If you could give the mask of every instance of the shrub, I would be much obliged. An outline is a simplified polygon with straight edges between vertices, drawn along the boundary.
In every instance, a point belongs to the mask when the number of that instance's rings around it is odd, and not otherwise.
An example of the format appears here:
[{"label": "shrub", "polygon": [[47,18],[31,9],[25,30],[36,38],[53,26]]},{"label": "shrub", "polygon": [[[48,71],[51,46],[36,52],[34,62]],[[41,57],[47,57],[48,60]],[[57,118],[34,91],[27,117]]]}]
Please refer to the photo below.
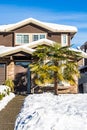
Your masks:
[{"label": "shrub", "polygon": [[10,87],[12,93],[13,91],[14,93],[14,83],[11,79],[7,79],[4,84],[9,87]]},{"label": "shrub", "polygon": [[3,94],[1,92],[0,94],[0,100],[4,99],[3,98]]},{"label": "shrub", "polygon": [[11,94],[10,93],[9,89],[7,89],[7,95]]},{"label": "shrub", "polygon": [[3,92],[2,95],[2,97],[4,97],[8,94]]},{"label": "shrub", "polygon": [[2,100],[5,96],[9,95],[11,91],[10,87],[3,85],[1,85],[2,88],[0,92],[0,100]]}]

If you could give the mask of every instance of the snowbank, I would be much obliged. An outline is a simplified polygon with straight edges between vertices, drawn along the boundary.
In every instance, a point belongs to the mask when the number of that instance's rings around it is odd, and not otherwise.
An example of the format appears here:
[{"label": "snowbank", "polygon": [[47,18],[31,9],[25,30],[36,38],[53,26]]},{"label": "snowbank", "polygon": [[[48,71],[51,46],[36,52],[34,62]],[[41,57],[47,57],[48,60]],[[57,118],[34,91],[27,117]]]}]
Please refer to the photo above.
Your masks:
[{"label": "snowbank", "polygon": [[4,85],[0,85],[0,94],[4,93],[5,94],[5,98],[4,96],[2,100],[0,100],[0,112],[4,107],[5,109],[5,107],[9,101],[13,99],[15,96],[16,95],[12,93],[10,91],[9,95],[7,93],[6,95],[6,90],[8,90],[9,88],[9,92],[10,90],[10,88],[9,87]]},{"label": "snowbank", "polygon": [[56,96],[50,93],[46,93],[42,94],[37,94],[29,95],[25,100],[24,105],[16,120],[15,127],[15,129],[13,130],[83,130],[87,130],[87,94],[82,94],[60,95]]},{"label": "snowbank", "polygon": [[10,87],[4,85],[0,85],[0,93],[2,93],[6,91],[8,88],[10,92]]}]

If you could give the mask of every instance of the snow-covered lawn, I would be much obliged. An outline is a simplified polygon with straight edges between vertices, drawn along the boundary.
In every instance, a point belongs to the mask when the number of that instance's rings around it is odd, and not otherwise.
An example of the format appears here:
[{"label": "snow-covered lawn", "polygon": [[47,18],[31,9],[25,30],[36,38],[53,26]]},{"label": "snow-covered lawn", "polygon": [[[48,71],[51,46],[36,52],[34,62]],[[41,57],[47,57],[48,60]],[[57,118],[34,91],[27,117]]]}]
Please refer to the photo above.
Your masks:
[{"label": "snow-covered lawn", "polygon": [[87,130],[87,94],[69,94],[59,95],[57,96],[50,93],[44,93],[42,94],[36,94],[30,95],[26,97],[25,101],[20,113],[19,114],[16,120],[15,127],[15,129],[13,130]]},{"label": "snow-covered lawn", "polygon": [[4,85],[0,85],[0,95],[3,93],[5,97],[3,97],[0,101],[0,112],[4,107],[5,109],[5,107],[9,101],[13,99],[15,96],[14,94],[10,92],[8,95],[7,92],[9,88],[9,92],[10,90],[10,88],[9,87]]}]

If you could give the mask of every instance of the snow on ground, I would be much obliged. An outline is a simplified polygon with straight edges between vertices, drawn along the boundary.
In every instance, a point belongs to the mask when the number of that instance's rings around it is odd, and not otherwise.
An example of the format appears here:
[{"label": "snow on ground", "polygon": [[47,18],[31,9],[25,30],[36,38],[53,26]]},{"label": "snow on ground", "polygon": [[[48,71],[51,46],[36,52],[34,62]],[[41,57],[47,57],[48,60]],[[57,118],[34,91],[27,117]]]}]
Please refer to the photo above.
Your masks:
[{"label": "snow on ground", "polygon": [[[5,97],[4,96],[2,100],[0,100],[0,112],[4,107],[5,109],[5,107],[9,101],[13,99],[15,96],[14,94],[10,92],[8,96],[7,93]],[[10,88],[9,87],[4,85],[0,85],[0,95],[2,93],[6,93],[6,90]]]},{"label": "snow on ground", "polygon": [[8,88],[10,92],[10,88],[8,86],[4,85],[0,85],[0,93],[2,93],[6,91]]},{"label": "snow on ground", "polygon": [[67,94],[59,95],[57,96],[50,93],[44,93],[42,94],[36,94],[30,95],[25,98],[24,104],[21,110],[21,111],[18,116],[15,123],[15,127],[14,130],[87,130],[87,94]]}]

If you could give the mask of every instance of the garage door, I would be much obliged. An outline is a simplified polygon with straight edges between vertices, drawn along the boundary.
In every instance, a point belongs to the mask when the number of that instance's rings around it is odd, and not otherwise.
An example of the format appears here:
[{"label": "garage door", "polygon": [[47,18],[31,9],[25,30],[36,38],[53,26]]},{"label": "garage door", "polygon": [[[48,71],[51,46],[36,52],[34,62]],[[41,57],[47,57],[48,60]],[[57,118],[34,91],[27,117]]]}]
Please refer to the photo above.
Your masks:
[{"label": "garage door", "polygon": [[5,64],[0,64],[0,85],[4,83],[5,79],[6,75],[5,77],[5,71],[6,73],[5,68]]}]

